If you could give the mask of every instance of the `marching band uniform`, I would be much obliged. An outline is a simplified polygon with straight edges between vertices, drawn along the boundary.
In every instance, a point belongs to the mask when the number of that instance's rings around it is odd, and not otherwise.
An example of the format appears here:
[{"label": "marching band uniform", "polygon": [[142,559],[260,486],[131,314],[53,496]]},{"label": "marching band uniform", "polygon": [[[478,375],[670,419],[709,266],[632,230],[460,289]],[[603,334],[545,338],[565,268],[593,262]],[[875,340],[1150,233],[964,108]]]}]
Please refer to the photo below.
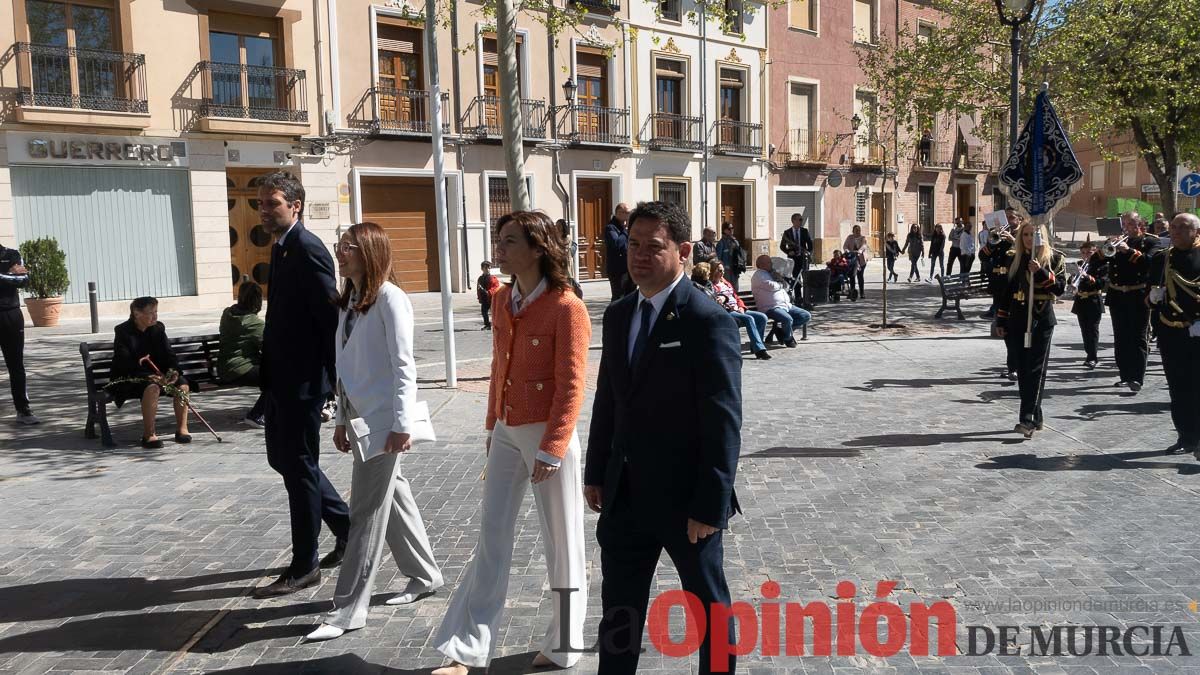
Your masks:
[{"label": "marching band uniform", "polygon": [[1172,419],[1178,434],[1178,443],[1171,449],[1183,452],[1200,452],[1200,383],[1200,262],[1200,240],[1188,249],[1170,248],[1158,254],[1150,261],[1148,278],[1158,287],[1151,294],[1151,300],[1158,300],[1153,311],[1158,333],[1158,347],[1161,354],[1170,396]]},{"label": "marching band uniform", "polygon": [[1143,383],[1149,349],[1148,330],[1150,311],[1146,303],[1149,260],[1157,252],[1161,250],[1161,243],[1158,237],[1149,235],[1127,238],[1128,251],[1118,251],[1109,263],[1109,276],[1106,289],[1105,304],[1109,307],[1113,326],[1115,359],[1119,370],[1121,383],[1127,383],[1132,391],[1139,391]]},{"label": "marching band uniform", "polygon": [[1076,290],[1071,310],[1078,318],[1086,355],[1085,365],[1090,369],[1095,367],[1098,361],[1098,349],[1100,321],[1104,312],[1103,289],[1108,273],[1107,259],[1097,252],[1093,252],[1089,259],[1080,261],[1080,270],[1076,285]]},{"label": "marching band uniform", "polygon": [[[1029,274],[1026,270],[1030,259],[1027,254],[1014,261],[1020,271],[1009,282],[1004,294],[999,300],[996,322],[1007,330],[1005,340],[1010,355],[1015,358],[1020,396],[1020,425],[1029,430],[1022,430],[1028,438],[1034,429],[1041,429],[1043,422],[1041,400],[1048,354],[1056,318],[1053,307],[1055,299],[1065,291],[1064,258],[1060,252],[1053,250],[1048,266],[1041,268],[1033,277],[1035,287],[1031,293]],[[1034,303],[1032,318],[1032,341],[1030,349],[1023,346],[1028,316],[1028,304],[1031,294]]]},{"label": "marching band uniform", "polygon": [[[997,310],[1005,304],[1009,283],[1008,275],[1009,269],[1014,261],[1015,253],[1012,240],[1003,239],[995,245],[987,243],[980,249],[980,261],[986,261],[990,271],[986,280],[989,292],[992,297],[992,307]],[[1006,372],[1010,380],[1014,379],[1013,374],[1018,370],[1017,363],[1017,356],[1010,347],[1006,356]]]}]

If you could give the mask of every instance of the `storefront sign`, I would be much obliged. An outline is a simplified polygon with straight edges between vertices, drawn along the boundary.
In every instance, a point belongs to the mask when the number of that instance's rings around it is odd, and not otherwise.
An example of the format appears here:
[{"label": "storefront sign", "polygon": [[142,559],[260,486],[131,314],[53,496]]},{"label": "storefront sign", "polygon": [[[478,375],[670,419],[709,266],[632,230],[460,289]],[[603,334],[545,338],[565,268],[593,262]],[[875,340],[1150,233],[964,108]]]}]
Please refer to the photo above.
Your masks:
[{"label": "storefront sign", "polygon": [[59,164],[68,165],[110,165],[178,167],[187,166],[187,146],[186,141],[160,138],[103,136],[9,132],[7,141],[11,163]]}]

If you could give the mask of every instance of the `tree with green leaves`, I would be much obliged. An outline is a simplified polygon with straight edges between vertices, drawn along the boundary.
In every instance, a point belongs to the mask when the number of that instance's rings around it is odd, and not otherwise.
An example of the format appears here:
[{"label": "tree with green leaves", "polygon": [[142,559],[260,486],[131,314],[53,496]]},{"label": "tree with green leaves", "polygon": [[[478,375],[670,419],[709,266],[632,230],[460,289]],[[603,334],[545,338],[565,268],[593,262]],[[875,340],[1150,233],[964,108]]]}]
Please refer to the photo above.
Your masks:
[{"label": "tree with green leaves", "polygon": [[[1022,108],[1028,110],[1042,80],[1048,81],[1054,101],[1075,139],[1086,138],[1108,155],[1115,144],[1131,136],[1160,189],[1163,212],[1176,211],[1176,173],[1178,166],[1200,163],[1200,41],[1200,4],[1193,0],[1061,0],[1055,3],[1037,3],[1031,22],[1022,27],[1021,80]],[[945,23],[930,36],[918,36],[902,27],[895,43],[859,51],[859,61],[871,85],[881,93],[880,115],[897,129],[912,132],[921,118],[942,111],[979,113],[994,142],[1001,142],[1009,98],[1008,29],[1000,23],[993,4],[984,0],[931,0],[931,6],[941,12]]]}]

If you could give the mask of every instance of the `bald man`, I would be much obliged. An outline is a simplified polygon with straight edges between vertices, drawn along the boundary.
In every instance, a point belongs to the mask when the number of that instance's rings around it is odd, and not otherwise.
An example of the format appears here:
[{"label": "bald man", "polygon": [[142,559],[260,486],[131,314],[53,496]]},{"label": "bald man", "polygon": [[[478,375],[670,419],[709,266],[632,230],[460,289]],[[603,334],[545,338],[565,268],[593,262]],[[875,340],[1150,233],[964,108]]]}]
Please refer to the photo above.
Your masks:
[{"label": "bald man", "polygon": [[1169,228],[1171,243],[1170,248],[1151,259],[1149,266],[1150,289],[1148,300],[1153,310],[1153,320],[1157,325],[1158,345],[1170,394],[1172,419],[1178,435],[1178,441],[1167,450],[1169,454],[1193,453],[1200,459],[1200,378],[1200,300],[1197,296],[1197,287],[1200,283],[1200,218],[1192,214],[1178,214],[1171,222]]}]

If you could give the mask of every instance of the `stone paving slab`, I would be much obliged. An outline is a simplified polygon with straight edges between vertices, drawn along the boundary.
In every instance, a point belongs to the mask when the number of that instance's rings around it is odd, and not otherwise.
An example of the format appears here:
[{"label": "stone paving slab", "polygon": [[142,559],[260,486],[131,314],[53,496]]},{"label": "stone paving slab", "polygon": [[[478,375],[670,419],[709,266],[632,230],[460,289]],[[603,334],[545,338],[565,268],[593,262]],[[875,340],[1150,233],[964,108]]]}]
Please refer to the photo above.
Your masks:
[{"label": "stone paving slab", "polygon": [[[882,308],[870,285],[866,301],[819,306],[809,340],[794,350],[774,350],[774,361],[745,361],[743,451],[737,487],[746,514],[731,521],[726,557],[732,596],[759,607],[763,582],[777,581],[784,601],[837,605],[839,581],[853,582],[858,616],[871,604],[878,580],[897,582],[890,598],[901,604],[947,600],[958,612],[957,648],[967,650],[967,626],[1019,625],[1027,647],[1029,625],[1178,625],[1192,649],[1200,648],[1200,631],[1191,600],[1200,599],[1200,547],[1192,517],[1200,484],[1200,462],[1161,453],[1173,439],[1157,354],[1145,389],[1137,395],[1110,386],[1116,378],[1109,350],[1098,371],[1084,371],[1077,327],[1063,304],[1051,359],[1046,432],[1027,442],[1011,432],[1016,416],[1016,386],[1001,378],[1002,343],[986,338],[985,301],[966,302],[968,320],[932,321],[937,286],[898,284],[889,296],[890,317],[905,329],[877,330]],[[47,423],[31,430],[0,423],[0,484],[7,507],[0,538],[0,673],[87,672],[311,672],[422,673],[442,662],[429,641],[477,538],[489,335],[466,313],[456,332],[464,362],[458,390],[445,389],[435,352],[419,357],[422,396],[433,405],[439,443],[412,451],[402,460],[449,586],[413,606],[392,608],[381,601],[404,584],[386,556],[367,627],[333,642],[306,646],[301,639],[328,606],[335,576],[310,591],[271,601],[255,601],[245,594],[286,562],[289,538],[283,486],[266,464],[260,431],[236,424],[254,394],[243,389],[204,393],[195,402],[227,441],[219,444],[197,432],[194,444],[147,451],[132,445],[138,435],[137,412],[124,409],[113,416],[119,448],[107,451],[81,437],[84,399],[74,336],[30,340],[33,401]],[[1077,656],[891,656],[768,656],[759,649],[742,659],[743,672],[1152,673],[1200,670],[1191,656]],[[529,498],[517,525],[513,573],[493,673],[525,672],[555,602],[546,585],[535,510]],[[599,553],[588,514],[589,601],[586,640],[594,640],[599,614]],[[439,306],[427,302],[418,311],[418,348],[440,350]],[[694,673],[697,662],[646,653],[643,672]],[[327,450],[323,465],[346,495],[352,462]],[[674,571],[661,567],[656,592],[678,587]],[[595,657],[585,656],[575,671],[596,672]],[[604,304],[593,299],[589,307],[597,321]],[[681,612],[676,611],[671,626],[682,636]],[[586,437],[587,407],[579,430]]]}]

